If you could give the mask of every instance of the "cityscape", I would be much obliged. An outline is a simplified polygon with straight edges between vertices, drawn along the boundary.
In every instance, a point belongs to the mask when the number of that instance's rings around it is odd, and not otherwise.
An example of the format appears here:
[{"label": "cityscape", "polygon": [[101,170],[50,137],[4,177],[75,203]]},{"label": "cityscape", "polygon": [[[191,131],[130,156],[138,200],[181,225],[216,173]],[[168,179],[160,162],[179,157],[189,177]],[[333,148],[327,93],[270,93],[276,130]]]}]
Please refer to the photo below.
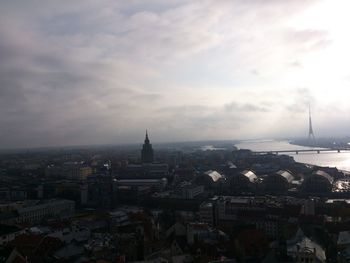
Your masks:
[{"label": "cityscape", "polygon": [[279,153],[263,153],[235,147],[236,142],[222,141],[208,145],[198,142],[163,145],[153,148],[147,130],[142,147],[114,147],[58,149],[47,149],[1,154],[0,159],[1,174],[0,203],[1,244],[3,256],[8,252],[8,262],[346,262],[350,256],[348,250],[350,243],[349,221],[350,209],[350,173],[333,167],[324,167],[296,162],[292,156]]},{"label": "cityscape", "polygon": [[0,1],[0,263],[275,263],[350,263],[350,106],[349,102],[350,60],[348,31],[350,2],[346,0],[295,0],[291,1],[257,0],[167,0],[122,1],[118,0]]}]

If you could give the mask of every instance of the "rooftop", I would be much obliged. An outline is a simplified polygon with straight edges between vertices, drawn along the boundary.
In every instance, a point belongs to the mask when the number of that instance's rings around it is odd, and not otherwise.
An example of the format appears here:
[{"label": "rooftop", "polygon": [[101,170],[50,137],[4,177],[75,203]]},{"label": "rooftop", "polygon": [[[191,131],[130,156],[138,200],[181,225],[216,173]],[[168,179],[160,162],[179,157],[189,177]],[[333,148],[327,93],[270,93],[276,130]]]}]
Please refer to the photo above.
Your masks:
[{"label": "rooftop", "polygon": [[0,236],[6,235],[20,231],[21,229],[15,226],[12,226],[0,224]]},{"label": "rooftop", "polygon": [[223,175],[222,175],[216,171],[210,170],[209,171],[205,171],[207,172],[203,173],[211,177],[211,179],[215,182],[216,182],[220,179],[223,178]]}]

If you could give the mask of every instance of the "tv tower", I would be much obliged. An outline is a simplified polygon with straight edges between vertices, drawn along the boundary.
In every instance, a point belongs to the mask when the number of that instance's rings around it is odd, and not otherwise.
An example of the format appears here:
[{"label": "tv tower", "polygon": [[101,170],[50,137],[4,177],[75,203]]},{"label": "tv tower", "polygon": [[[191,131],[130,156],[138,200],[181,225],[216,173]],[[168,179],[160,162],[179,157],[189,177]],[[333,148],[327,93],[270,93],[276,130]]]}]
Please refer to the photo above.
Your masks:
[{"label": "tv tower", "polygon": [[311,108],[309,103],[309,132],[308,137],[309,141],[311,139],[315,140],[315,137],[313,131],[312,125],[311,112]]}]

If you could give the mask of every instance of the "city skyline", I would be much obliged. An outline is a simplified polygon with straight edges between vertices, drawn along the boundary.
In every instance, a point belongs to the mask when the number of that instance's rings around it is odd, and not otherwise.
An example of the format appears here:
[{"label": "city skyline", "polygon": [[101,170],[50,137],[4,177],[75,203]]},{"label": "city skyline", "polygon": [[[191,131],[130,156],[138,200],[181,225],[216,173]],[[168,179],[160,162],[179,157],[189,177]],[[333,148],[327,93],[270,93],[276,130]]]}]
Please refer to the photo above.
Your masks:
[{"label": "city skyline", "polygon": [[153,142],[273,138],[308,137],[308,104],[312,105],[312,124],[317,137],[332,136],[347,136],[350,126],[348,96],[350,54],[348,50],[350,39],[346,33],[349,3],[344,0],[335,2],[330,0],[290,1],[185,1],[181,0],[163,1],[83,1],[0,1],[0,124],[0,148],[21,148],[55,146],[137,143],[142,141],[145,128],[150,130]]}]

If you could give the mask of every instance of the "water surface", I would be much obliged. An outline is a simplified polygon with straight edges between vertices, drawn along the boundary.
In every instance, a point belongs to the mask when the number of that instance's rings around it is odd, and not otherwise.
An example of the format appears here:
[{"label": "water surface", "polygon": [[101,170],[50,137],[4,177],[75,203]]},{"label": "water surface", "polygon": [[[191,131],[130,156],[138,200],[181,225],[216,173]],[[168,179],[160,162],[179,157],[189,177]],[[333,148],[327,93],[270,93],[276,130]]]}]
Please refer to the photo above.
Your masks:
[{"label": "water surface", "polygon": [[[315,165],[332,167],[336,167],[341,170],[350,171],[350,151],[340,152],[342,153],[332,152],[322,152],[318,154],[316,153],[298,153],[300,154],[293,153],[287,154],[294,158],[298,162],[311,164]],[[290,144],[288,141],[264,140],[259,141],[244,141],[235,145],[240,149],[249,149],[253,151],[267,151],[290,150],[316,149],[322,149],[320,148],[315,148],[299,146]]]}]

